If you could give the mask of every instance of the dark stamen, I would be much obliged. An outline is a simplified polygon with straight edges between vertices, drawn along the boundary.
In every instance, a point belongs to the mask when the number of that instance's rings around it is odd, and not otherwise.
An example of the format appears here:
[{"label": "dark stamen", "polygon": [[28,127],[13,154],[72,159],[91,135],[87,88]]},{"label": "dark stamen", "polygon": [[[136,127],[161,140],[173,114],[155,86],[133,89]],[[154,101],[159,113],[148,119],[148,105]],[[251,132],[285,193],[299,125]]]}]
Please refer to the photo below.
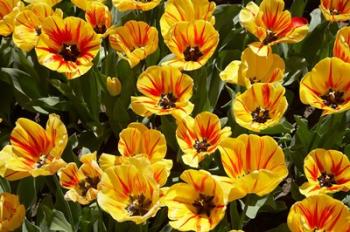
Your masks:
[{"label": "dark stamen", "polygon": [[100,180],[100,178],[98,177],[86,177],[85,179],[79,182],[79,189],[82,196],[85,196],[90,188],[92,188],[96,189],[98,184]]},{"label": "dark stamen", "polygon": [[40,27],[36,27],[35,30],[36,34],[39,36],[41,33],[41,28]]},{"label": "dark stamen", "polygon": [[321,187],[330,187],[335,184],[336,184],[336,182],[333,174],[327,174],[326,172],[322,172],[321,174],[322,175],[318,177],[318,180]]},{"label": "dark stamen", "polygon": [[251,114],[252,117],[254,122],[263,123],[265,123],[269,118],[270,120],[269,111],[259,107],[257,107]]},{"label": "dark stamen", "polygon": [[170,92],[170,93],[165,94],[161,94],[159,102],[159,105],[164,109],[168,109],[176,107],[176,100],[177,100],[175,96]]},{"label": "dark stamen", "polygon": [[207,148],[211,145],[206,141],[208,140],[204,138],[202,141],[199,141],[197,138],[195,141],[194,147],[197,151],[198,152],[205,152],[209,149]]},{"label": "dark stamen", "polygon": [[104,34],[105,33],[107,29],[105,25],[97,25],[94,27],[94,31],[98,34]]},{"label": "dark stamen", "polygon": [[325,101],[323,101],[325,105],[329,106],[335,109],[337,108],[337,106],[345,102],[344,101],[343,96],[344,98],[344,92],[336,91],[332,89],[329,89],[328,93],[320,97]]},{"label": "dark stamen", "polygon": [[183,53],[185,57],[185,61],[198,61],[199,58],[203,56],[203,55],[199,48],[197,47],[187,47],[184,52],[185,53]]},{"label": "dark stamen", "polygon": [[214,197],[215,196],[208,196],[203,194],[199,194],[199,198],[193,202],[195,203],[191,204],[196,208],[197,214],[204,214],[209,217],[211,213],[212,209],[213,209],[216,207],[213,201]]},{"label": "dark stamen", "polygon": [[70,61],[75,62],[79,56],[80,54],[80,52],[77,46],[78,45],[72,44],[63,44],[61,51],[59,53],[66,61]]},{"label": "dark stamen", "polygon": [[263,45],[267,45],[272,42],[278,39],[278,38],[274,32],[268,32],[265,38],[262,43]]},{"label": "dark stamen", "polygon": [[130,196],[129,201],[130,203],[126,208],[130,216],[142,216],[146,214],[149,210],[151,206],[152,202],[151,200],[147,199],[146,198],[142,193],[141,195],[135,196]]}]

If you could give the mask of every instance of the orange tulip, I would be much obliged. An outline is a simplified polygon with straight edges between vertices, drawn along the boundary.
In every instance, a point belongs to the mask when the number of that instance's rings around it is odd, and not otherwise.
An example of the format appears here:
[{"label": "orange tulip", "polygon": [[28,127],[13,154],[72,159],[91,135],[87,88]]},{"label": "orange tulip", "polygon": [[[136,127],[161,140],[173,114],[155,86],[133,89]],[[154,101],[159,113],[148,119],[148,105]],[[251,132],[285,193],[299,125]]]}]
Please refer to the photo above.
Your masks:
[{"label": "orange tulip", "polygon": [[339,30],[338,30],[334,44],[333,51],[333,56],[337,57],[348,63],[350,63],[350,27],[344,27]]},{"label": "orange tulip", "polygon": [[18,13],[24,8],[24,4],[19,0],[0,0],[0,36],[8,36],[12,33],[14,29],[15,19]]},{"label": "orange tulip", "polygon": [[4,192],[0,194],[0,231],[5,232],[14,231],[19,227],[20,227],[23,222],[25,215],[25,206],[19,203],[19,196]]},{"label": "orange tulip", "polygon": [[100,35],[104,38],[108,36],[111,30],[112,16],[112,15],[108,7],[101,3],[96,1],[89,3],[86,9],[85,16],[86,21],[93,27],[95,32]]}]

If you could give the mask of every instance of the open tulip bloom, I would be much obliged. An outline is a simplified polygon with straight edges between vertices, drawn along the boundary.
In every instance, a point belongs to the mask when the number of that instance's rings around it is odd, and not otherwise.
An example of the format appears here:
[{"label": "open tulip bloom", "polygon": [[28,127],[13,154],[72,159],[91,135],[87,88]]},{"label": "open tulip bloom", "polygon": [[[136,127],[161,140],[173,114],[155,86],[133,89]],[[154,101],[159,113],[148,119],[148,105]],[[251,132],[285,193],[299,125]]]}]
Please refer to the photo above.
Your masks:
[{"label": "open tulip bloom", "polygon": [[279,43],[297,43],[304,39],[308,32],[307,20],[304,18],[296,17],[292,17],[289,11],[284,10],[284,0],[263,0],[259,6],[253,2],[249,2],[246,7],[241,10],[239,17],[242,26],[259,39],[259,42],[254,43],[249,46],[258,54],[263,55],[270,53],[270,46]]},{"label": "open tulip bloom", "polygon": [[221,220],[223,218],[226,207],[227,201],[223,190],[218,182],[209,172],[202,170],[187,170],[182,173],[180,177],[185,183],[177,183],[170,187],[164,199],[164,203],[168,208],[168,216],[170,220],[169,224],[174,228],[181,231],[195,231],[200,232],[209,231],[215,228],[216,226]]},{"label": "open tulip bloom", "polygon": [[224,186],[231,187],[231,191],[229,195],[229,202],[241,198],[242,198],[248,194],[255,194],[259,196],[263,196],[273,191],[288,174],[288,170],[286,165],[283,151],[274,139],[268,136],[246,135],[244,134],[234,139],[232,138],[228,138],[224,140],[219,148],[221,154],[221,158],[224,169],[229,178],[220,178]]},{"label": "open tulip bloom", "polygon": [[13,32],[14,28],[15,20],[17,15],[24,7],[23,3],[19,0],[0,0],[0,36],[8,36]]},{"label": "open tulip bloom", "polygon": [[348,208],[340,201],[332,198],[324,194],[321,194],[308,197],[305,199],[294,204],[291,208],[288,217],[288,226],[291,232],[302,232],[323,231],[327,231],[338,232],[342,231],[346,232],[350,231],[350,212]]},{"label": "open tulip bloom", "polygon": [[160,115],[172,115],[176,118],[176,115],[187,115],[191,113],[194,107],[194,105],[189,101],[192,96],[193,81],[191,77],[183,73],[176,68],[168,66],[152,66],[143,71],[137,81],[137,89],[145,96],[135,96],[131,98],[131,109],[137,114],[143,116],[149,116],[153,114]]},{"label": "open tulip bloom", "polygon": [[159,0],[112,0],[113,5],[120,11],[136,10],[147,11],[151,10],[159,5],[161,1]]},{"label": "open tulip bloom", "polygon": [[279,55],[271,53],[267,54],[267,56],[260,56],[255,53],[252,49],[248,47],[242,53],[241,57],[241,61],[235,60],[230,63],[220,74],[220,78],[224,81],[229,83],[236,84],[249,88],[255,83],[266,83],[281,82],[283,79],[285,67],[284,61]]},{"label": "open tulip bloom", "polygon": [[350,19],[350,2],[345,0],[321,0],[320,3],[320,8],[322,13],[326,20],[331,21],[346,21]]},{"label": "open tulip bloom", "polygon": [[300,99],[304,104],[308,104],[316,108],[323,110],[324,115],[342,112],[350,109],[350,78],[348,78],[350,70],[350,64],[346,63],[338,58],[335,57],[331,58],[326,58],[322,60],[308,73],[304,76],[300,83]]},{"label": "open tulip bloom", "polygon": [[350,27],[343,27],[337,32],[336,37],[334,44],[333,51],[333,56],[336,57],[337,57],[348,63],[350,63]]},{"label": "open tulip bloom", "polygon": [[339,151],[333,150],[315,149],[309,153],[305,159],[304,164],[304,169],[305,175],[308,181],[300,187],[300,192],[307,196],[322,193],[334,193],[340,191],[349,191],[350,187],[350,163],[348,157]]},{"label": "open tulip bloom", "polygon": [[66,146],[68,139],[67,131],[65,126],[57,115],[51,114],[47,122],[45,129],[36,123],[28,119],[23,118],[17,119],[16,126],[11,133],[10,140],[10,145],[5,146],[0,153],[0,175],[9,180],[16,180],[30,175],[34,177],[40,176],[53,175],[62,167],[66,164],[61,156]]}]

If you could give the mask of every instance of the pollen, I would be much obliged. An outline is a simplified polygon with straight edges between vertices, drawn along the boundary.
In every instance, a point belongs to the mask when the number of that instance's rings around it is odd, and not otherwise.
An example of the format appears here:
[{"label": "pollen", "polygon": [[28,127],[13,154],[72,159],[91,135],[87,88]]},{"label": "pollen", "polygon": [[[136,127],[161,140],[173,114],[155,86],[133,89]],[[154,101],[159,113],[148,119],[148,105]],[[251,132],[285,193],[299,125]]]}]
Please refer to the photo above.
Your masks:
[{"label": "pollen", "polygon": [[199,193],[199,198],[192,203],[194,204],[192,204],[195,208],[197,212],[197,214],[204,214],[209,217],[211,213],[211,212],[216,206],[213,201],[214,197],[215,196],[208,196],[201,193],[200,195]]},{"label": "pollen", "polygon": [[75,62],[79,56],[80,54],[80,52],[77,46],[78,45],[72,44],[63,44],[61,51],[59,53],[66,61],[70,61]]},{"label": "pollen", "polygon": [[252,117],[254,122],[263,123],[264,123],[268,120],[270,119],[269,112],[269,110],[264,109],[260,107],[257,107],[251,114]]},{"label": "pollen", "polygon": [[184,52],[185,61],[198,61],[203,55],[203,54],[197,46],[195,47],[187,47]]}]

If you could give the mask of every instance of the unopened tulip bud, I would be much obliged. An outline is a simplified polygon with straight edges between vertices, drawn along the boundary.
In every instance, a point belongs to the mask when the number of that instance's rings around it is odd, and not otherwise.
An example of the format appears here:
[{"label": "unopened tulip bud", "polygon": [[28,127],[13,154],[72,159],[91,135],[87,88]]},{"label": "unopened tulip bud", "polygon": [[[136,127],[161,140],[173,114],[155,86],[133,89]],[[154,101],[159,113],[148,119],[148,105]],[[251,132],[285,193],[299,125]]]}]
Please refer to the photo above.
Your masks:
[{"label": "unopened tulip bud", "polygon": [[110,95],[112,96],[116,96],[120,94],[121,90],[121,83],[117,77],[107,77],[107,89]]}]

